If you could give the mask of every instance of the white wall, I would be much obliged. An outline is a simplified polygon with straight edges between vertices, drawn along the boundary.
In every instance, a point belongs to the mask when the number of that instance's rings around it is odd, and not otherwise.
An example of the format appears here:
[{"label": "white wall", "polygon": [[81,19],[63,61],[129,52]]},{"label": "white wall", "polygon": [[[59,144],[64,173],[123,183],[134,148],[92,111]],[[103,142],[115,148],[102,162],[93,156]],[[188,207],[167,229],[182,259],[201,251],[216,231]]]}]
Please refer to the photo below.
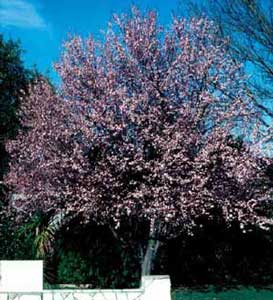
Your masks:
[{"label": "white wall", "polygon": [[12,295],[12,300],[95,300],[171,300],[171,288],[170,279],[168,275],[160,276],[143,276],[141,282],[141,287],[138,289],[121,289],[117,290],[103,289],[61,289],[55,290],[43,289],[43,265],[42,261],[0,261],[0,300],[8,300],[8,294],[17,293]]},{"label": "white wall", "polygon": [[43,290],[43,261],[39,260],[35,261],[11,261],[5,260],[7,261],[0,261],[0,292],[38,292]]}]

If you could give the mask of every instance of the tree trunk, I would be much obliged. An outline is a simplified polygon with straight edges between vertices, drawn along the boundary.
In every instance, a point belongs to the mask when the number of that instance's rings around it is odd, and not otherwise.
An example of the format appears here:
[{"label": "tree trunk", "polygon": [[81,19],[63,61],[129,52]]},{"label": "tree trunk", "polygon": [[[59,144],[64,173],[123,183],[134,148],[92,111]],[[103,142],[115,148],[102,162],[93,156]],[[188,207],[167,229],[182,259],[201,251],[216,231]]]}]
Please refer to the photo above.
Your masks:
[{"label": "tree trunk", "polygon": [[148,242],[142,264],[142,276],[149,275],[150,275],[153,267],[154,260],[156,256],[158,248],[159,248],[160,242],[157,240],[150,238],[148,241]]}]

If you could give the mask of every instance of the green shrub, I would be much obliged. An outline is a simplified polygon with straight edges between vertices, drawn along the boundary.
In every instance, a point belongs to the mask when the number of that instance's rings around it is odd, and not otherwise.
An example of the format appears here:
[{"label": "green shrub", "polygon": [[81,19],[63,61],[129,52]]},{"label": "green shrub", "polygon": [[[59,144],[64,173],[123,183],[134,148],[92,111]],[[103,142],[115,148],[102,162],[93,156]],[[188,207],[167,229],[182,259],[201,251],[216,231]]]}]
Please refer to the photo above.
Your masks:
[{"label": "green shrub", "polygon": [[88,279],[88,265],[86,261],[81,257],[79,253],[71,251],[67,252],[65,252],[61,253],[60,260],[57,272],[57,277],[58,283],[64,283],[79,284],[86,283]]}]

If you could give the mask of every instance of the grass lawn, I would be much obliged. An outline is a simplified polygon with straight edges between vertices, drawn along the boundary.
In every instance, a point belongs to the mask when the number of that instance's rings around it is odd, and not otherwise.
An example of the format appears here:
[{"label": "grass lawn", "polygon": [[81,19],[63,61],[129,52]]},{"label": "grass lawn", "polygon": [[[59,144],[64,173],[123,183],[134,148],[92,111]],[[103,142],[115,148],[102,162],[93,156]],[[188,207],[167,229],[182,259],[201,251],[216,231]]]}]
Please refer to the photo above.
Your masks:
[{"label": "grass lawn", "polygon": [[265,287],[260,289],[256,288],[248,287],[242,287],[234,289],[233,288],[225,290],[219,291],[215,290],[214,288],[210,288],[205,290],[178,289],[172,291],[172,300],[273,300],[273,286],[269,287]]}]

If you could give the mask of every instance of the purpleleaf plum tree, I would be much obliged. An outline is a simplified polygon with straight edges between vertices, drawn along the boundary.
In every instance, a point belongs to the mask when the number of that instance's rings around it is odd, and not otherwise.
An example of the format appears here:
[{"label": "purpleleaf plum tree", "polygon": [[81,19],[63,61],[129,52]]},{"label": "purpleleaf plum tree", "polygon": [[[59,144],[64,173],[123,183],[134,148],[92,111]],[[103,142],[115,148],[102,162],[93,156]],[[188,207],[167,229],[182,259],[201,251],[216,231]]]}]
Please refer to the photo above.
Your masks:
[{"label": "purpleleaf plum tree", "polygon": [[[38,210],[55,214],[63,212],[67,215],[80,216],[84,221],[94,220],[117,229],[124,218],[133,219],[148,225],[148,240],[142,259],[142,274],[149,274],[161,238],[172,238],[183,231],[192,234],[200,224],[200,219],[213,220],[215,216],[221,217],[228,226],[236,221],[244,231],[250,224],[266,228],[273,222],[265,208],[270,202],[270,190],[263,185],[267,160],[254,154],[253,148],[256,141],[260,141],[259,132],[258,113],[245,92],[245,77],[240,66],[228,53],[228,41],[220,38],[213,23],[205,19],[193,19],[189,20],[174,18],[170,27],[165,29],[158,25],[156,13],[152,11],[144,14],[134,7],[130,15],[115,16],[101,43],[90,37],[84,40],[79,36],[73,36],[65,43],[62,57],[56,68],[62,79],[61,91],[54,93],[46,81],[40,80],[30,87],[29,95],[22,102],[21,115],[26,131],[21,131],[16,139],[8,142],[7,147],[12,158],[9,173],[4,180],[18,194],[25,197],[11,198],[11,203],[20,213],[29,215]],[[244,150],[234,146],[231,136],[241,135],[245,143]]]}]

